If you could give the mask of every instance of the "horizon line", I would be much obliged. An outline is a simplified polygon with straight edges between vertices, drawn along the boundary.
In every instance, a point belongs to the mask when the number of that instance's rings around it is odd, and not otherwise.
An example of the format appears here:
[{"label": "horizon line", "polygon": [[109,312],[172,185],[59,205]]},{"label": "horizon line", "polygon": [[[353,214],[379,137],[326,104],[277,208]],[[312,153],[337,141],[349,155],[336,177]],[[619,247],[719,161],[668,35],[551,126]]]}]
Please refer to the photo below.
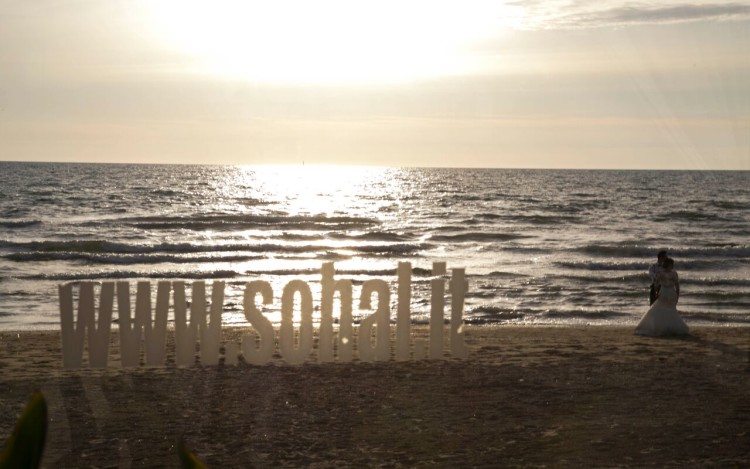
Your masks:
[{"label": "horizon line", "polygon": [[128,162],[116,161],[112,162],[102,161],[87,161],[65,160],[61,161],[43,160],[8,160],[0,159],[0,163],[27,164],[115,165],[123,166],[127,165],[140,166],[192,166],[267,167],[293,167],[297,168],[308,167],[327,167],[336,166],[357,168],[388,169],[446,169],[469,170],[539,170],[584,171],[671,171],[694,172],[750,172],[750,168],[713,168],[697,169],[675,168],[650,168],[642,167],[638,168],[622,167],[617,168],[597,167],[540,167],[486,166],[393,166],[349,163],[345,164],[339,163],[308,163],[304,162],[298,163],[224,163],[208,162],[204,163],[188,162],[156,162],[152,163],[138,162]]}]

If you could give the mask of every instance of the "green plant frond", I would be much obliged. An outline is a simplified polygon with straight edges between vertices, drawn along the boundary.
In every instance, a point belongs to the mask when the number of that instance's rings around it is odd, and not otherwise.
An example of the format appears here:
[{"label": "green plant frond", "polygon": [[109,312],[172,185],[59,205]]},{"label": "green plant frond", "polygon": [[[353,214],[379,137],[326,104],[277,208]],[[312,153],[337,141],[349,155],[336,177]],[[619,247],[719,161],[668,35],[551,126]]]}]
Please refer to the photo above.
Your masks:
[{"label": "green plant frond", "polygon": [[7,441],[0,458],[0,469],[31,468],[38,468],[41,463],[47,430],[47,403],[41,392],[35,392],[32,396],[16,425],[13,433]]},{"label": "green plant frond", "polygon": [[207,469],[207,466],[196,456],[188,450],[184,442],[183,438],[180,439],[177,446],[177,451],[180,459],[181,467],[185,469]]}]

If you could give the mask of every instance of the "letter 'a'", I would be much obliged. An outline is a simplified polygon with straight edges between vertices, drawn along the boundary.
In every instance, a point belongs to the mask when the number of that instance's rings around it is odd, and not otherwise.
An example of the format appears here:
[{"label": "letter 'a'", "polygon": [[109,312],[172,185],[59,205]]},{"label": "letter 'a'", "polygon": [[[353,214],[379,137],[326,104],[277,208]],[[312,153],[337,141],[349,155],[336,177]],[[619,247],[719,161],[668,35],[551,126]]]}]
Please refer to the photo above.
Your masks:
[{"label": "letter 'a'", "polygon": [[[357,345],[360,360],[364,362],[379,361],[387,361],[390,357],[389,343],[390,339],[390,292],[386,281],[374,279],[364,282],[361,293],[360,302],[360,309],[371,309],[371,297],[373,293],[377,294],[378,302],[376,311],[361,321],[358,337]],[[372,344],[373,330],[376,336],[374,348]]]}]

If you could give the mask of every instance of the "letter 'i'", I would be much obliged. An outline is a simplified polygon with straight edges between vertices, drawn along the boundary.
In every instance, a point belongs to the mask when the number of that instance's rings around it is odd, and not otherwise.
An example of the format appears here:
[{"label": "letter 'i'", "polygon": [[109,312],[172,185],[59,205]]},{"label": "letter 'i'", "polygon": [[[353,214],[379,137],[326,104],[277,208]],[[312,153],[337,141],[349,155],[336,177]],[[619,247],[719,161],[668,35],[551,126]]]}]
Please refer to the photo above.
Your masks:
[{"label": "letter 'i'", "polygon": [[446,274],[446,262],[433,262],[432,275],[437,278],[431,279],[431,303],[430,326],[430,342],[429,359],[441,359],[443,356],[444,303],[445,281],[441,276]]}]

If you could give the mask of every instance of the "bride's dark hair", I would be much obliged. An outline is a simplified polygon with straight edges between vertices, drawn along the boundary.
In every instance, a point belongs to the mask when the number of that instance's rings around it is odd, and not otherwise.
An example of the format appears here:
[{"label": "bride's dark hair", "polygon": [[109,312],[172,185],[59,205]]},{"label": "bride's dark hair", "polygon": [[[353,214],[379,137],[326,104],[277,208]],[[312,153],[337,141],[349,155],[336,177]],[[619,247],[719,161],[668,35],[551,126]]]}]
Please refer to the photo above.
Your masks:
[{"label": "bride's dark hair", "polygon": [[669,268],[673,268],[674,266],[674,260],[671,258],[667,258],[664,262],[664,267]]}]

